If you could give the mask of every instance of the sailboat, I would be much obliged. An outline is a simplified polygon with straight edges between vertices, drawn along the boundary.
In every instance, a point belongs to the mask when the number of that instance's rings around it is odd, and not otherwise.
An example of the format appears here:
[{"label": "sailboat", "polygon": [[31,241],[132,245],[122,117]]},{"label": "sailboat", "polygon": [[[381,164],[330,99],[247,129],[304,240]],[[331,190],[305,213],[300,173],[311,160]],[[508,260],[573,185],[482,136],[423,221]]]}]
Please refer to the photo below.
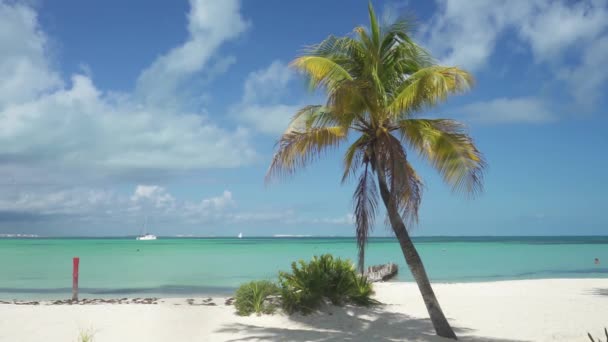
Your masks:
[{"label": "sailboat", "polygon": [[147,216],[146,218],[143,229],[144,230],[144,234],[137,237],[136,236],[136,240],[144,241],[155,240],[158,238],[155,235],[147,233]]},{"label": "sailboat", "polygon": [[240,239],[243,238],[243,235],[241,231],[238,235],[239,240]]},{"label": "sailboat", "polygon": [[151,234],[145,234],[140,236],[139,236],[135,239],[138,240],[144,240],[142,241],[149,240],[155,240],[158,238],[155,235]]}]

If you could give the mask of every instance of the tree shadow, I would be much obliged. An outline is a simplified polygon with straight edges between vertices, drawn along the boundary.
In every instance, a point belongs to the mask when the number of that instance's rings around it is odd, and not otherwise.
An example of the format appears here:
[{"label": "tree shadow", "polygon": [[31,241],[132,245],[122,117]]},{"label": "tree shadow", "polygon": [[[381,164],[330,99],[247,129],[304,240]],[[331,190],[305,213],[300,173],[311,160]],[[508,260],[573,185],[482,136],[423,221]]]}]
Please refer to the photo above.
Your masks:
[{"label": "tree shadow", "polygon": [[588,292],[592,295],[605,296],[608,296],[608,288],[593,288],[595,289],[592,289]]},{"label": "tree shadow", "polygon": [[[243,335],[247,336],[232,339],[228,341],[300,341],[332,342],[345,341],[378,341],[382,342],[395,341],[439,342],[452,341],[435,335],[430,319],[424,319],[414,318],[405,314],[383,310],[388,306],[384,305],[375,308],[343,307],[329,307],[318,313],[306,316],[296,314],[289,316],[290,319],[309,328],[307,329],[294,329],[275,327],[266,327],[239,323],[229,324],[222,327],[217,332]],[[481,342],[525,342],[521,340],[516,340],[484,337],[474,335],[475,330],[462,327],[453,327],[460,341]]]}]

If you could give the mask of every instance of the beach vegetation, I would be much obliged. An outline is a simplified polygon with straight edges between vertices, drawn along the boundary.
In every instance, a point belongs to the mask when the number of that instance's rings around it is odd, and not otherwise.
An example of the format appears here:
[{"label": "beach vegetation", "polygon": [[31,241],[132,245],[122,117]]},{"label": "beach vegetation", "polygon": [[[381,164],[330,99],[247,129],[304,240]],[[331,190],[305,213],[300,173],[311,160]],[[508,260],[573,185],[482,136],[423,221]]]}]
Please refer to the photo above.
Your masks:
[{"label": "beach vegetation", "polygon": [[272,297],[279,295],[280,291],[279,287],[273,282],[265,280],[259,281],[251,281],[240,286],[236,291],[234,304],[238,314],[242,316],[248,316],[255,312],[257,315],[266,314],[273,314],[278,305]]},{"label": "beach vegetation", "polygon": [[79,333],[79,335],[77,341],[80,342],[93,342],[94,340],[94,332],[90,329],[88,330],[81,330]]},{"label": "beach vegetation", "polygon": [[372,284],[363,276],[357,273],[353,264],[348,260],[336,258],[329,254],[314,257],[308,263],[302,260],[292,263],[290,272],[279,272],[279,283],[281,287],[281,301],[283,309],[288,313],[298,312],[307,314],[316,310],[327,301],[335,305],[343,305],[349,303],[357,305],[368,306],[377,303],[372,297],[373,293]]},{"label": "beach vegetation", "polygon": [[[363,273],[366,245],[377,216],[380,201],[385,206],[387,220],[398,241],[406,262],[418,286],[435,330],[439,336],[456,339],[455,333],[447,320],[435,295],[421,259],[410,237],[409,229],[416,224],[423,191],[422,179],[411,163],[410,151],[416,153],[440,174],[445,182],[456,192],[474,195],[482,190],[483,171],[486,164],[482,155],[461,123],[450,119],[421,118],[420,114],[445,101],[450,95],[464,93],[474,84],[473,76],[459,67],[438,65],[432,55],[412,39],[413,23],[407,17],[381,24],[370,2],[368,7],[369,25],[355,28],[351,34],[342,37],[330,36],[320,43],[309,47],[289,65],[307,77],[311,90],[325,91],[326,99],[322,104],[305,106],[295,113],[290,123],[277,142],[276,149],[266,176],[267,180],[290,175],[333,150],[344,149],[342,182],[354,180],[356,185],[353,197],[353,209],[358,250],[359,271]],[[315,294],[298,294],[308,301],[316,302]]]}]

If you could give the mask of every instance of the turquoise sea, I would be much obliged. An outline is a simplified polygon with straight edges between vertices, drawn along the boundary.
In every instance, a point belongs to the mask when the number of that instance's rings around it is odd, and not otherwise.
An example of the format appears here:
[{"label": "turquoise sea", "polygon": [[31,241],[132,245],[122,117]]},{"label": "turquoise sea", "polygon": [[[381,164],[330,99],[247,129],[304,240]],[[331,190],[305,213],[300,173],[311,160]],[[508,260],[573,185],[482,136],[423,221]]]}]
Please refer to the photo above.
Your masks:
[{"label": "turquoise sea", "polygon": [[[137,241],[133,238],[36,238],[24,239],[8,238],[0,239],[0,299],[39,299],[68,298],[71,290],[72,257],[80,256],[80,297],[120,297],[209,295],[230,293],[240,283],[255,279],[273,279],[279,270],[289,270],[291,261],[325,253],[329,253],[354,260],[357,254],[354,238],[160,238],[155,241]],[[608,237],[421,237],[414,239],[432,280],[436,282],[462,282],[546,278],[608,278]],[[372,238],[367,253],[367,264],[395,262],[400,266],[399,281],[412,281],[398,245],[393,238]],[[599,265],[594,264],[594,257],[602,260]]]}]

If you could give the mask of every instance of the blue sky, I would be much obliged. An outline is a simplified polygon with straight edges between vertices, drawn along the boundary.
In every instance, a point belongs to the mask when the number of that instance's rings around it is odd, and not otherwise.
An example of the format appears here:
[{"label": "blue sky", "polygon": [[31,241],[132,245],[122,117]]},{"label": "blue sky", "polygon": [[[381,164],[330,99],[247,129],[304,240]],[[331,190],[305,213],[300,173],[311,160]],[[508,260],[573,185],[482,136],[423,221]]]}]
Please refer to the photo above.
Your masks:
[{"label": "blue sky", "polygon": [[[142,1],[0,1],[0,187],[0,234],[79,235],[135,235],[147,216],[151,231],[159,235],[265,235],[280,234],[353,235],[351,199],[353,184],[340,185],[340,150],[290,179],[265,187],[263,180],[275,142],[295,110],[304,105],[323,102],[322,94],[307,92],[303,80],[286,66],[305,46],[319,42],[329,34],[344,35],[367,22],[367,1],[334,2],[238,1]],[[422,116],[456,118],[466,123],[489,164],[483,194],[472,200],[451,193],[434,171],[418,159],[414,161],[426,183],[420,222],[412,231],[417,235],[521,235],[608,234],[605,202],[608,135],[605,131],[608,82],[608,1],[435,1],[374,1],[374,6],[388,18],[408,12],[418,19],[415,38],[435,55],[439,63],[463,67],[474,74],[478,83],[469,93],[454,98]],[[380,219],[374,234],[390,234]]]}]

